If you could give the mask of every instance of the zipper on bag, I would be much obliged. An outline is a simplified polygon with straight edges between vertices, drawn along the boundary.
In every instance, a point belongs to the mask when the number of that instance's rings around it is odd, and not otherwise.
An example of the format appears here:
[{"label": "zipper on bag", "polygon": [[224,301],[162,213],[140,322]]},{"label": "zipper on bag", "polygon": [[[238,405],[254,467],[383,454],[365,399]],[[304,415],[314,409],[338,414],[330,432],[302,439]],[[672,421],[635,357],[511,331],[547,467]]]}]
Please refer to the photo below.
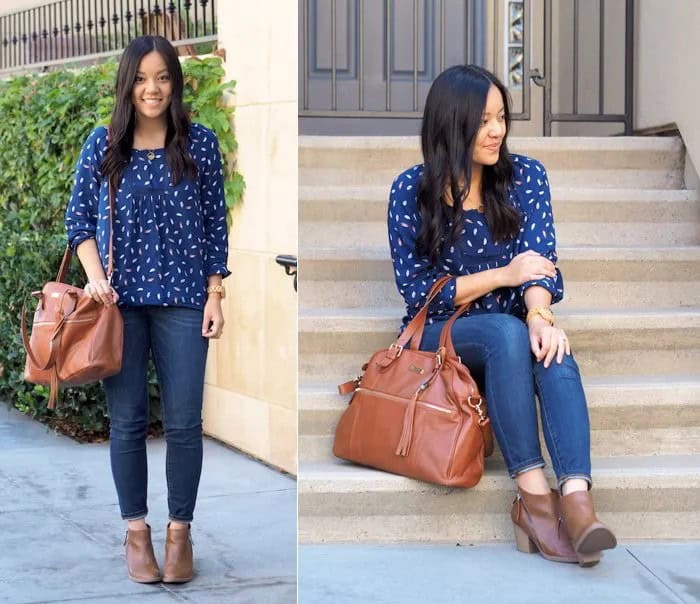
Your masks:
[{"label": "zipper on bag", "polygon": [[[397,396],[380,392],[362,387],[358,387],[355,392],[364,392],[382,398],[399,402],[405,405],[406,403],[405,399]],[[457,410],[439,406],[425,401],[418,400],[416,404],[430,409],[444,413],[451,414]]]}]

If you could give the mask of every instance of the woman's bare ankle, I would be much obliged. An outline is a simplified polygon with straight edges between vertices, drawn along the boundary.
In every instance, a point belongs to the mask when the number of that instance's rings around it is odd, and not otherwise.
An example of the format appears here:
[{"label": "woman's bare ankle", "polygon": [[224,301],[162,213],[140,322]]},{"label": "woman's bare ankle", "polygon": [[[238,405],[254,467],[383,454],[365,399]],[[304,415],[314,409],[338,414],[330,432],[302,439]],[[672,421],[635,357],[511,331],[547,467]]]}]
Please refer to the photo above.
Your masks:
[{"label": "woman's bare ankle", "polygon": [[127,520],[127,525],[129,530],[143,530],[147,529],[146,518],[139,518],[141,519]]},{"label": "woman's bare ankle", "polygon": [[550,487],[544,472],[541,468],[535,468],[518,474],[515,478],[517,484],[520,489],[535,495],[542,495],[550,493]]},{"label": "woman's bare ankle", "polygon": [[574,478],[567,480],[563,483],[561,491],[564,496],[570,493],[577,491],[587,491],[589,488],[589,484],[585,479],[577,478]]}]

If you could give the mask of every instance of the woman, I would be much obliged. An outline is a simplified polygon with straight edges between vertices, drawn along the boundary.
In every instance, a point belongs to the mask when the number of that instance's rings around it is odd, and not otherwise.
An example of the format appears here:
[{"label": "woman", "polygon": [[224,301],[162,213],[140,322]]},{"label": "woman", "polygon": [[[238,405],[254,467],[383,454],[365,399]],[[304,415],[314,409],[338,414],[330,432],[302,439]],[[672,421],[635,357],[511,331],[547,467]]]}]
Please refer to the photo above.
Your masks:
[{"label": "woman", "polygon": [[[388,215],[389,238],[397,286],[407,305],[404,326],[416,315],[434,281],[447,274],[453,277],[430,307],[421,349],[437,350],[442,323],[463,303],[472,302],[469,313],[456,321],[451,335],[458,355],[484,385],[491,421],[511,477],[517,482],[517,495],[511,512],[518,550],[539,553],[548,559],[590,566],[599,562],[601,550],[616,547],[615,535],[596,518],[589,491],[591,484],[589,419],[580,375],[564,331],[556,326],[550,306],[563,297],[563,282],[558,270],[549,187],[544,167],[535,159],[508,153],[506,141],[510,123],[509,97],[506,89],[492,73],[475,66],[454,66],[437,77],[427,96],[421,134],[424,163],[404,171],[392,184]],[[543,431],[558,481],[558,490],[550,489],[543,470],[535,403],[535,391],[540,401]]]},{"label": "woman", "polygon": [[[225,294],[221,281],[228,275],[226,206],[224,197],[222,163],[216,135],[204,126],[191,122],[183,103],[183,75],[176,52],[164,37],[145,36],[134,39],[123,52],[117,73],[116,100],[110,128],[96,127],[86,140],[76,169],[75,181],[65,220],[70,245],[79,257],[87,275],[86,295],[103,304],[118,304],[125,322],[122,372],[103,381],[110,419],[110,453],[112,470],[122,517],[127,523],[126,558],[129,577],[136,582],[188,582],[193,576],[190,530],[202,466],[202,438],[201,415],[205,366],[209,340],[221,337],[224,322],[220,303]],[[150,352],[153,357],[161,388],[161,407],[167,447],[166,460],[169,518],[162,575],[155,559],[147,517],[147,474],[146,439],[149,415],[146,371]],[[114,225],[114,270],[111,284],[106,278],[109,250],[109,183],[115,190]]]}]

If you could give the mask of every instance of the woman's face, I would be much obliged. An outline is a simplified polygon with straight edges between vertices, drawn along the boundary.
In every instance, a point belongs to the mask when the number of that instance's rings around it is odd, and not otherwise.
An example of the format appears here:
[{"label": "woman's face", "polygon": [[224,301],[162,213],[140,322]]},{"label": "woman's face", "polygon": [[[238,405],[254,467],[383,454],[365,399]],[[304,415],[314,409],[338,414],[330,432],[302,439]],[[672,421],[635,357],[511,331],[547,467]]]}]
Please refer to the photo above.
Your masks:
[{"label": "woman's face", "polygon": [[506,126],[503,97],[496,86],[491,85],[487,97],[480,129],[477,134],[474,147],[473,162],[482,165],[495,165],[499,158],[500,146],[506,134]]},{"label": "woman's face", "polygon": [[135,108],[137,119],[144,120],[163,119],[171,101],[172,89],[171,79],[163,57],[156,51],[152,51],[143,57],[139,65],[132,91],[132,101]]}]

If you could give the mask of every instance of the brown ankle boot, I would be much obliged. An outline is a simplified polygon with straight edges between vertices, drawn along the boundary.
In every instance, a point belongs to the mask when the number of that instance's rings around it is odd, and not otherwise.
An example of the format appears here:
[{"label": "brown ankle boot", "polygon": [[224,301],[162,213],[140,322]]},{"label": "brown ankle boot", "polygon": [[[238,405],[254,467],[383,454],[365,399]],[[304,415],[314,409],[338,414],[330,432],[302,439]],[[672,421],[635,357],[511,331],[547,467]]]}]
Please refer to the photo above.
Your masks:
[{"label": "brown ankle boot", "polygon": [[561,510],[565,527],[572,540],[572,544],[582,566],[589,566],[592,559],[599,560],[601,550],[614,548],[617,544],[616,537],[609,528],[599,521],[594,512],[591,494],[587,491],[576,491],[561,497]]},{"label": "brown ankle boot", "polygon": [[145,529],[137,530],[127,529],[124,544],[126,547],[126,557],[128,573],[130,579],[139,583],[153,583],[161,580],[161,574],[155,557],[152,543],[150,525]]},{"label": "brown ankle boot", "polygon": [[559,511],[559,497],[557,491],[552,490],[546,495],[538,495],[527,492],[519,488],[511,512],[511,517],[514,527],[517,550],[526,553],[534,553],[538,551],[545,558],[553,561],[574,563],[578,561],[576,553],[573,549],[568,535],[561,521]]},{"label": "brown ankle boot", "polygon": [[170,529],[170,522],[167,528],[167,532],[165,554],[165,563],[162,581],[166,583],[183,583],[191,580],[193,575],[193,557],[192,544],[189,524],[186,529]]}]

